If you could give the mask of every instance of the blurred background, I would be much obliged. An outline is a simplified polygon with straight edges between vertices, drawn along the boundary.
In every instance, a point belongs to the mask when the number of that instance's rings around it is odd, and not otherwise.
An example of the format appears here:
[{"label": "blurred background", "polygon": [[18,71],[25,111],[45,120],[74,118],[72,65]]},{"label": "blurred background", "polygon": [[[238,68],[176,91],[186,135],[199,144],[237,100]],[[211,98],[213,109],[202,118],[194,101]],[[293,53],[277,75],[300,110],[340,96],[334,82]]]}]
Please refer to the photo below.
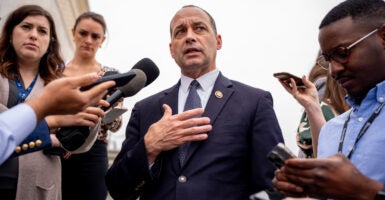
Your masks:
[{"label": "blurred background", "polygon": [[[72,58],[74,47],[72,40],[71,30],[76,17],[85,11],[90,10],[101,14],[105,17],[108,28],[107,38],[98,53],[97,58],[103,65],[117,68],[122,72],[128,72],[136,62],[145,57],[152,59],[160,69],[160,76],[150,85],[140,91],[137,95],[125,99],[124,105],[129,111],[124,114],[124,124],[118,132],[111,134],[109,148],[112,153],[120,149],[125,133],[125,127],[128,121],[134,103],[161,90],[165,89],[176,83],[180,76],[179,68],[171,57],[168,46],[170,39],[169,26],[171,18],[183,5],[193,4],[201,7],[209,12],[216,21],[218,33],[222,35],[223,45],[217,56],[217,67],[228,77],[271,92],[274,100],[274,107],[284,135],[286,144],[294,151],[298,151],[295,140],[295,134],[303,108],[289,95],[272,75],[275,72],[286,71],[299,76],[307,75],[314,63],[319,48],[318,39],[318,26],[325,14],[342,0],[241,0],[237,1],[207,0],[140,0],[135,1],[115,0],[0,0],[0,18],[5,19],[8,13],[21,5],[28,4],[38,4],[50,11],[54,18],[62,49],[63,57],[67,60]],[[0,28],[4,21],[0,20]]]}]

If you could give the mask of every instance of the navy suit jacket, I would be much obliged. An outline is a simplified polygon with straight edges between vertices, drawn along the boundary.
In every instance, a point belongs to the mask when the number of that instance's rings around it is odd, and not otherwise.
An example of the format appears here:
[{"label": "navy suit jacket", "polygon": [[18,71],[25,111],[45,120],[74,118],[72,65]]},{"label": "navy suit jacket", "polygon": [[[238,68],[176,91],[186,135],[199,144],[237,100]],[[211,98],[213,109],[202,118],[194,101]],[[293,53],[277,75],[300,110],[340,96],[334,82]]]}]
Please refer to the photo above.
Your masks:
[{"label": "navy suit jacket", "polygon": [[50,131],[48,126],[45,120],[42,120],[36,127],[32,133],[27,136],[28,137],[24,139],[11,156],[11,157],[20,156],[25,154],[42,150],[47,148],[52,147],[52,142],[50,136]]},{"label": "navy suit jacket", "polygon": [[[134,107],[126,131],[126,137],[121,150],[107,174],[106,179],[107,186],[111,195],[114,199],[135,199],[139,194],[142,199],[170,200],[177,199],[189,200],[206,199],[215,200],[232,199],[248,199],[249,195],[264,189],[271,189],[274,169],[267,159],[268,152],[278,143],[284,141],[273,107],[273,101],[270,93],[226,78],[220,73],[216,81],[203,115],[210,118],[213,129],[208,134],[208,140],[191,143],[184,165],[180,166],[178,158],[178,150],[174,149],[160,153],[151,169],[148,162],[143,138],[150,125],[158,121],[163,115],[162,103],[170,105],[174,113],[177,113],[179,83],[172,87],[139,102]],[[215,94],[216,90],[223,93],[222,99]]]}]

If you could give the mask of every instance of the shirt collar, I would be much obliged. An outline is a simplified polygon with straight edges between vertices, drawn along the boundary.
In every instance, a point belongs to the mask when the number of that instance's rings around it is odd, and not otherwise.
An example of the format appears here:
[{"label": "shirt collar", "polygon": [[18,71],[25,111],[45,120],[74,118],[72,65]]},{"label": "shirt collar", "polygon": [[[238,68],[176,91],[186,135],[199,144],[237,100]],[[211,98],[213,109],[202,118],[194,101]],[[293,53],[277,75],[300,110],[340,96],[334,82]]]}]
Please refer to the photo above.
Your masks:
[{"label": "shirt collar", "polygon": [[[201,76],[196,79],[199,83],[200,85],[200,87],[204,92],[207,91],[211,86],[212,88],[219,74],[219,70],[217,69],[215,69]],[[194,79],[191,78],[183,75],[181,75],[181,81],[180,90],[181,88],[183,92],[188,93],[189,87],[191,83]]]},{"label": "shirt collar", "polygon": [[[385,81],[381,81],[383,82],[378,83],[374,88],[370,89],[366,96],[364,98],[362,102],[374,99],[376,101],[379,103],[383,103],[385,100]],[[360,105],[355,102],[357,102],[355,98],[351,96],[347,95],[349,96],[346,96],[346,101],[347,101],[349,105],[355,108],[359,106]]]}]

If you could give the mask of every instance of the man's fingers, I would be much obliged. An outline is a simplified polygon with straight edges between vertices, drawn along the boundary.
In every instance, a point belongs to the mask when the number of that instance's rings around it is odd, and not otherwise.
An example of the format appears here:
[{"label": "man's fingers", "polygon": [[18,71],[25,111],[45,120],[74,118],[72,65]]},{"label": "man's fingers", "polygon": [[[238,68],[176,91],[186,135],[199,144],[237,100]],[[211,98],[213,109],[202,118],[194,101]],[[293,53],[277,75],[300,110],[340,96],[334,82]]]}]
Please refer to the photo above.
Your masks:
[{"label": "man's fingers", "polygon": [[110,105],[110,103],[102,99],[103,100],[100,100],[98,105],[105,107],[109,107]]},{"label": "man's fingers", "polygon": [[81,87],[81,86],[85,86],[89,85],[97,80],[100,77],[95,73],[90,73],[85,75],[76,77],[71,77],[67,78],[71,80],[68,80],[75,85]]},{"label": "man's fingers", "polygon": [[185,120],[191,118],[202,115],[204,113],[204,109],[202,108],[195,108],[197,109],[193,109],[185,111],[177,115],[176,114],[177,119],[181,120]]},{"label": "man's fingers", "polygon": [[280,192],[286,194],[290,196],[295,196],[297,197],[304,196],[304,192],[305,192],[304,188],[294,184],[288,182],[282,181],[278,181],[278,180],[274,178],[273,181],[273,183],[276,189]]},{"label": "man's fingers", "polygon": [[184,136],[197,135],[197,134],[206,133],[212,130],[212,126],[208,124],[208,125],[195,126],[188,128],[184,129]]},{"label": "man's fingers", "polygon": [[182,122],[181,127],[186,128],[190,127],[197,126],[205,124],[209,124],[210,122],[210,118],[208,117],[192,117],[194,118],[189,118],[183,121],[183,124]]},{"label": "man's fingers", "polygon": [[164,110],[163,118],[168,117],[172,115],[172,110],[170,106],[166,104],[163,104],[162,106]]},{"label": "man's fingers", "polygon": [[286,166],[294,168],[299,168],[310,169],[315,167],[318,166],[319,159],[310,159],[298,158],[294,158],[292,159],[288,159],[286,162]]},{"label": "man's fingers", "polygon": [[100,99],[108,92],[107,90],[115,85],[115,82],[113,81],[106,81],[108,82],[101,83],[84,92],[85,93],[90,96],[90,102],[92,102],[92,104],[96,104],[99,103]]},{"label": "man's fingers", "polygon": [[96,107],[88,107],[85,111],[85,112],[99,117],[103,117],[105,116],[105,112],[100,108]]},{"label": "man's fingers", "polygon": [[199,141],[206,140],[208,137],[207,133],[199,133],[201,134],[197,134],[185,136],[182,139],[181,137],[181,141],[184,143],[186,142]]}]

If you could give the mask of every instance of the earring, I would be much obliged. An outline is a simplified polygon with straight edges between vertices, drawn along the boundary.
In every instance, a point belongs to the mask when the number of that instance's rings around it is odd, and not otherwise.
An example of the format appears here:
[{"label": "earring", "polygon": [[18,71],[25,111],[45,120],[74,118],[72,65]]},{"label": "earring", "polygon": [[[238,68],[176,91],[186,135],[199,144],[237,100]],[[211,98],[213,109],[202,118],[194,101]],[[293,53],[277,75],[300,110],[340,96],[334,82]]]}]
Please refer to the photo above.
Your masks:
[{"label": "earring", "polygon": [[12,40],[10,38],[9,43],[12,44]]}]

